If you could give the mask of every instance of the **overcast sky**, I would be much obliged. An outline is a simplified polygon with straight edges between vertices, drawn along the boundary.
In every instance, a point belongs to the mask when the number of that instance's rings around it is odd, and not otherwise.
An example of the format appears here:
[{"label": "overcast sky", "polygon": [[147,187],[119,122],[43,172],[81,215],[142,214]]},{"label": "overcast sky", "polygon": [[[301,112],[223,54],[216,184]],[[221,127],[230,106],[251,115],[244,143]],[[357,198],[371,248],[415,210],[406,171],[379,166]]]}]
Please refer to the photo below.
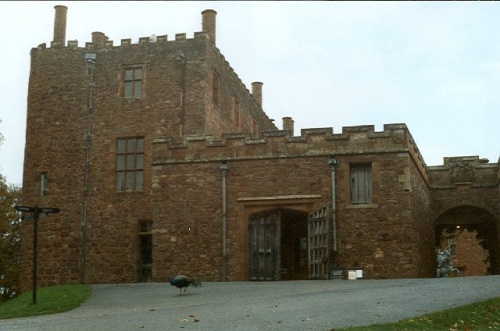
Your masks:
[{"label": "overcast sky", "polygon": [[406,122],[427,165],[441,165],[444,157],[477,155],[497,163],[500,153],[500,3],[492,2],[210,2],[57,1],[21,2],[0,1],[0,57],[2,65],[0,84],[0,130],[5,139],[0,148],[0,173],[12,184],[22,184],[28,84],[31,48],[46,42],[48,48],[53,37],[54,5],[61,4],[68,7],[66,40],[78,40],[80,48],[91,41],[91,32],[102,31],[118,46],[121,40],[129,38],[137,44],[139,37],[168,34],[171,41],[177,33],[186,33],[189,39],[201,29],[201,10],[212,9],[217,11],[217,46],[250,91],[253,81],[263,81],[263,108],[281,130],[283,117],[290,116],[295,120],[295,135],[300,135],[300,128],[333,127],[336,133],[341,132],[343,126],[374,125],[377,131],[383,130],[383,124]]}]

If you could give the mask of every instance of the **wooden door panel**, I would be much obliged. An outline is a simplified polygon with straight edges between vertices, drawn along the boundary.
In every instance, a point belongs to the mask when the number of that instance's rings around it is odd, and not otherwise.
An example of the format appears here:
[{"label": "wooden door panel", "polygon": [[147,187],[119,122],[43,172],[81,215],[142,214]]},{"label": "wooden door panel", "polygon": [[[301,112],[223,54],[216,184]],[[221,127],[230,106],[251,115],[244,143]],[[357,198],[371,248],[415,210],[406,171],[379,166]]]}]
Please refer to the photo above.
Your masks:
[{"label": "wooden door panel", "polygon": [[250,220],[249,224],[250,244],[250,280],[279,280],[280,276],[280,213],[279,209],[269,212],[253,216]]}]

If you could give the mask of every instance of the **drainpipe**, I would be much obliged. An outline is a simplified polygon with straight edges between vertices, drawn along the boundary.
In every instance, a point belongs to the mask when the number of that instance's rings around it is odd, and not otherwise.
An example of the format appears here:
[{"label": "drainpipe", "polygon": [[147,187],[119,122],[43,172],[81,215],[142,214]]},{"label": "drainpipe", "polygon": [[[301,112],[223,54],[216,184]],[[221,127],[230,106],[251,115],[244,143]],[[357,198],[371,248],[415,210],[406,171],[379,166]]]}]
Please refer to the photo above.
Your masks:
[{"label": "drainpipe", "polygon": [[88,107],[87,130],[85,138],[86,142],[85,161],[84,168],[85,168],[83,193],[84,197],[81,225],[81,241],[80,264],[80,284],[85,284],[86,245],[87,219],[89,200],[89,185],[90,161],[90,152],[91,144],[93,103],[94,71],[94,66],[96,58],[96,53],[85,53],[85,60],[87,64],[89,77],[88,90]]},{"label": "drainpipe", "polygon": [[336,181],[335,183],[336,175],[336,170],[337,160],[335,156],[331,156],[331,157],[328,161],[329,166],[330,164],[331,176],[332,197],[331,206],[332,218],[333,240],[333,267],[336,268],[338,267],[338,254],[337,231],[336,208]]},{"label": "drainpipe", "polygon": [[222,255],[222,281],[225,282],[226,280],[227,246],[227,241],[226,237],[227,229],[227,197],[226,186],[227,172],[229,168],[227,164],[223,162],[220,167],[222,178],[222,244],[223,248]]}]

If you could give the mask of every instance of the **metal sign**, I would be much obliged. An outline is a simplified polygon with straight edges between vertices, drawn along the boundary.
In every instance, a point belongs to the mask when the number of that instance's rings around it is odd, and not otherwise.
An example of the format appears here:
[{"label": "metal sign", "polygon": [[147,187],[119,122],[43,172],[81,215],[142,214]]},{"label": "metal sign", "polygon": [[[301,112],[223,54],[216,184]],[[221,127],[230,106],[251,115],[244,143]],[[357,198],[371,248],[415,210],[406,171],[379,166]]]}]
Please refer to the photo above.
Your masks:
[{"label": "metal sign", "polygon": [[15,206],[15,209],[18,211],[31,212],[35,212],[37,208],[33,207],[21,206]]},{"label": "metal sign", "polygon": [[[46,216],[48,214],[61,212],[59,208],[44,208],[40,207],[36,206],[31,207],[25,206],[17,206],[13,207],[18,211],[23,212],[28,212],[33,214],[30,215],[34,222],[33,227],[33,283],[32,302],[35,303],[37,302],[37,263],[38,229],[38,218]],[[22,218],[26,219],[26,215]]]},{"label": "metal sign", "polygon": [[60,211],[60,209],[58,208],[39,208],[39,212],[48,214],[51,213],[59,213]]},{"label": "metal sign", "polygon": [[18,211],[25,212],[35,212],[48,214],[51,213],[59,213],[61,209],[57,208],[43,208],[35,206],[34,207],[22,206],[17,206],[14,208]]}]

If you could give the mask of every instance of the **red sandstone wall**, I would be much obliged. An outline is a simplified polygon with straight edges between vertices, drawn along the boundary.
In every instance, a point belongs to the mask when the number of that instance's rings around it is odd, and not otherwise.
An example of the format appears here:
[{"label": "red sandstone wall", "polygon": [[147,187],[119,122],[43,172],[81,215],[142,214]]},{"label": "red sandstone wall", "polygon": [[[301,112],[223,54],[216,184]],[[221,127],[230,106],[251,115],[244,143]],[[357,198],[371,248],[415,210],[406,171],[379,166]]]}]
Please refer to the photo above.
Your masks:
[{"label": "red sandstone wall", "polygon": [[[252,213],[278,207],[310,212],[331,201],[330,157],[336,153],[339,162],[336,180],[341,268],[362,267],[367,278],[428,277],[432,233],[430,221],[461,200],[482,206],[498,219],[498,185],[455,188],[454,200],[448,198],[447,175],[431,173],[434,218],[429,217],[429,191],[426,172],[417,149],[405,125],[386,125],[383,132],[374,132],[373,126],[343,128],[342,133],[334,134],[332,128],[303,130],[300,137],[290,137],[288,132],[270,132],[256,136],[254,120],[261,132],[276,129],[229,65],[203,33],[196,33],[194,39],[186,39],[184,34],[177,35],[175,41],[167,41],[167,36],[159,36],[155,44],[143,37],[137,45],[126,39],[117,48],[104,36],[95,43],[79,49],[77,41],[69,42],[68,48],[55,42],[50,49],[43,45],[33,50],[30,77],[23,191],[23,204],[61,208],[61,213],[40,219],[39,244],[39,285],[79,282],[83,275],[79,266],[82,232],[86,135],[89,117],[89,76],[84,53],[95,51],[90,168],[89,172],[85,283],[135,282],[139,280],[139,256],[138,223],[145,220],[153,221],[153,279],[160,282],[177,273],[196,274],[206,280],[220,280],[222,260],[222,186],[219,165],[226,160],[229,167],[227,187],[228,206],[227,221],[228,280],[246,280],[248,276],[248,219]],[[146,141],[144,187],[143,192],[115,192],[116,138],[143,136]],[[373,204],[353,207],[349,201],[349,163],[368,162],[373,165]],[[144,65],[143,98],[134,100],[120,98],[121,69],[132,64]],[[22,229],[22,291],[31,286],[32,223],[25,222]],[[213,105],[213,71],[220,77],[220,98],[217,105]],[[47,196],[40,197],[39,175],[46,171],[49,179]],[[232,111],[233,99],[238,98],[241,109],[241,123],[236,123]],[[477,173],[476,179],[490,178],[494,170],[489,166]],[[181,143],[183,135],[199,135],[188,139]],[[216,137],[201,137],[208,133]]]},{"label": "red sandstone wall", "polygon": [[453,264],[456,267],[464,271],[464,276],[483,276],[489,274],[488,270],[490,266],[489,256],[489,252],[482,247],[476,236],[477,232],[469,232],[468,230],[464,230],[460,235],[455,238],[455,252]]},{"label": "red sandstone wall", "polygon": [[[347,268],[364,268],[365,277],[374,278],[427,277],[433,272],[432,266],[433,262],[432,251],[433,235],[426,210],[429,204],[429,197],[425,183],[407,153],[393,154],[368,154],[361,156],[347,156],[340,159],[339,172],[339,186],[338,191],[343,193],[339,198],[339,231],[341,235],[341,265]],[[369,205],[351,205],[349,201],[349,163],[372,163],[373,179],[373,203]]]},{"label": "red sandstone wall", "polygon": [[[42,45],[32,50],[23,190],[23,204],[62,208],[62,213],[45,218],[40,223],[39,246],[40,285],[64,282],[79,282],[80,268],[84,184],[86,135],[89,121],[89,89],[90,77],[85,57],[86,52],[95,52],[96,58],[93,72],[92,125],[89,183],[85,282],[133,282],[138,280],[138,223],[142,220],[152,220],[150,193],[152,153],[152,140],[156,137],[170,136],[178,139],[183,134],[221,133],[223,129],[231,130],[231,121],[224,121],[226,112],[214,117],[213,112],[207,112],[208,80],[210,69],[205,61],[209,58],[220,70],[222,80],[231,82],[238,78],[215,49],[207,57],[207,48],[210,44],[204,33],[197,33],[194,39],[186,39],[184,35],[178,35],[176,41],[168,41],[162,35],[155,44],[142,37],[140,44],[131,44],[130,40],[122,40],[122,46],[116,47],[106,40],[95,45],[88,43],[85,48],[78,47],[76,42],[70,42],[68,47],[54,43],[52,49]],[[146,142],[144,184],[144,192],[115,192],[116,142],[117,138],[143,136]],[[123,66],[143,64],[143,97],[139,99],[123,99],[120,93]],[[31,280],[32,227],[28,222],[23,227],[23,244],[22,289],[28,288]],[[265,122],[273,126],[240,81],[234,94],[239,96],[246,111],[255,115],[266,129]],[[49,179],[47,196],[40,197],[40,172],[47,172]],[[179,59],[181,52],[186,57],[184,62]]]},{"label": "red sandstone wall", "polygon": [[[180,219],[184,215],[196,215],[193,222],[203,222],[203,228],[212,228],[215,234],[212,254],[220,267],[221,246],[216,244],[220,239],[221,209],[215,209],[213,214],[193,209],[188,201],[194,204],[197,196],[211,201],[207,206],[221,206],[221,177],[218,166],[225,160],[228,166],[228,230],[229,280],[244,280],[248,278],[248,218],[252,213],[267,209],[284,207],[311,212],[323,204],[331,204],[331,180],[328,162],[332,154],[339,151],[336,182],[339,231],[339,266],[345,268],[360,267],[364,269],[366,278],[424,277],[434,275],[433,232],[425,210],[430,204],[425,179],[406,151],[408,147],[401,139],[393,139],[392,130],[399,131],[400,127],[396,126],[381,134],[368,133],[365,127],[349,128],[336,140],[323,130],[304,131],[302,137],[289,137],[284,134],[267,135],[258,140],[249,140],[242,136],[227,137],[225,141],[213,142],[204,138],[192,139],[184,146],[170,144],[167,140],[156,140],[154,147],[154,182],[158,183],[158,189],[154,191],[155,210],[162,210],[162,215],[170,211],[172,219]],[[373,204],[356,206],[350,204],[349,168],[350,163],[372,163],[373,171]],[[198,239],[186,235],[180,246],[165,256],[161,263],[162,273],[174,273],[180,264],[182,270],[204,274],[208,277],[220,277],[216,267],[211,268],[205,263],[195,268],[177,257],[175,253],[185,245],[196,246]],[[178,184],[176,175],[180,169],[189,173],[198,186]],[[165,239],[156,240],[163,253],[169,247],[176,246],[179,241],[179,237],[167,244]],[[187,188],[190,193],[182,192],[178,197],[167,194],[174,188]],[[170,225],[156,229],[163,233],[169,233]],[[200,178],[209,178],[209,184]],[[372,146],[368,151],[364,146]]]}]

